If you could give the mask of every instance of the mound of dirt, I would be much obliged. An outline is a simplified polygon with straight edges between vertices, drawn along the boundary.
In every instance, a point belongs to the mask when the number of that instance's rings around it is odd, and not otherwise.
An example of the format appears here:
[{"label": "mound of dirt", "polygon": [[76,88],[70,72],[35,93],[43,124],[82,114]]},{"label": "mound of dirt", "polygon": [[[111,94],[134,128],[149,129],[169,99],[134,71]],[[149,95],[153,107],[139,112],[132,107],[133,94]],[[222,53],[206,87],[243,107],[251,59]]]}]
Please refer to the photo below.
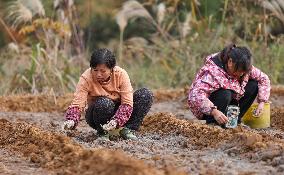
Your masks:
[{"label": "mound of dirt", "polygon": [[175,171],[175,170],[168,168],[161,170],[156,169],[147,165],[142,161],[127,156],[120,151],[113,151],[105,149],[85,149],[81,146],[73,142],[70,138],[53,133],[47,132],[25,123],[11,123],[7,120],[1,119],[0,122],[1,133],[0,138],[0,146],[13,151],[21,153],[25,156],[29,157],[31,162],[37,163],[40,167],[46,168],[58,174],[99,174],[103,175],[126,174],[133,175],[131,174],[149,175],[147,174],[159,175],[166,174],[171,175],[184,174]]},{"label": "mound of dirt", "polygon": [[170,114],[164,113],[159,113],[146,117],[141,128],[142,132],[157,132],[163,134],[173,133],[180,134],[188,138],[188,145],[193,145],[195,149],[201,149],[208,148],[221,149],[230,154],[239,155],[253,161],[266,161],[271,164],[278,161],[279,158],[281,160],[279,164],[284,164],[284,157],[282,162],[281,162],[284,155],[284,142],[283,140],[265,133],[260,133],[254,130],[249,130],[245,129],[240,126],[234,129],[223,129],[217,126],[206,125],[199,122],[195,122],[186,120],[178,119],[174,116]]},{"label": "mound of dirt", "polygon": [[23,95],[5,96],[1,96],[0,99],[0,110],[2,111],[13,112],[17,111],[38,112],[56,112],[54,111],[60,112],[64,112],[70,104],[73,97],[72,94],[67,94],[63,96],[58,96],[46,95],[42,94],[40,95]]},{"label": "mound of dirt", "polygon": [[181,98],[182,97],[187,97],[185,96],[186,90],[186,88],[182,89],[165,89],[155,90],[153,91],[154,95],[155,102],[165,101],[172,100],[177,100]]},{"label": "mound of dirt", "polygon": [[271,127],[273,127],[281,130],[284,131],[284,110],[283,106],[282,108],[277,107],[279,108],[273,108],[271,112]]},{"label": "mound of dirt", "polygon": [[184,97],[186,98],[187,89],[189,88],[186,87],[182,89],[165,89],[155,90],[153,91],[154,95],[155,102],[165,101],[169,101],[169,100],[171,101],[181,99],[179,98]]},{"label": "mound of dirt", "polygon": [[205,147],[215,147],[222,142],[227,141],[225,140],[230,140],[232,136],[231,132],[238,132],[234,130],[225,130],[219,127],[218,126],[214,127],[183,119],[178,119],[173,115],[169,113],[158,113],[146,117],[143,122],[141,129],[144,132],[157,132],[161,134],[170,133],[181,134],[189,138],[189,142],[194,145],[201,149]]},{"label": "mound of dirt", "polygon": [[[73,96],[73,94],[67,94],[62,96],[58,96],[45,94],[35,95],[28,94],[26,95],[18,95],[4,96],[0,96],[0,111],[11,112],[19,111],[34,112],[64,112],[71,103]],[[176,100],[184,96],[185,90],[186,89],[175,89],[171,90],[155,90],[154,92],[155,102],[162,101],[172,100]]]},{"label": "mound of dirt", "polygon": [[[74,94],[68,94],[60,96],[50,95],[46,94],[34,95],[27,94],[29,95],[20,95],[4,96],[0,96],[0,111],[11,112],[19,111],[34,112],[64,112],[71,103]],[[189,87],[186,87],[181,89],[173,89],[155,90],[153,91],[154,95],[154,99],[156,103],[163,101],[179,101],[182,105],[184,110],[188,110],[187,99],[187,94]],[[281,95],[284,96],[284,86],[273,86],[272,91],[272,97],[278,97],[274,100],[275,103],[280,105],[283,104],[282,99]],[[279,98],[279,94],[280,96],[281,98]]]},{"label": "mound of dirt", "polygon": [[282,95],[283,97],[284,93],[284,86],[282,85],[274,85],[273,87],[272,85],[271,92],[273,94]]}]

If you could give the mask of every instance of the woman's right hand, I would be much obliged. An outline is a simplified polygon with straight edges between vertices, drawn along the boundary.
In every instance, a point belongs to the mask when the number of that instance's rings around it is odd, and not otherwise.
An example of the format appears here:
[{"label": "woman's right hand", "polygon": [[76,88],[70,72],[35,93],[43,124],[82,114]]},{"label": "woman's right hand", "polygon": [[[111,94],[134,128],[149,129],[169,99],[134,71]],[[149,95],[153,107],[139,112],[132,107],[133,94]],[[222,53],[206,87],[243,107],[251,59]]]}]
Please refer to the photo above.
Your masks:
[{"label": "woman's right hand", "polygon": [[68,120],[64,122],[62,128],[64,130],[71,130],[75,129],[75,122],[72,120]]},{"label": "woman's right hand", "polygon": [[114,130],[117,126],[117,121],[115,120],[110,120],[108,123],[103,125],[102,128],[107,131]]},{"label": "woman's right hand", "polygon": [[224,124],[228,122],[228,118],[220,111],[216,109],[213,109],[211,113],[211,114],[214,118],[219,124]]}]

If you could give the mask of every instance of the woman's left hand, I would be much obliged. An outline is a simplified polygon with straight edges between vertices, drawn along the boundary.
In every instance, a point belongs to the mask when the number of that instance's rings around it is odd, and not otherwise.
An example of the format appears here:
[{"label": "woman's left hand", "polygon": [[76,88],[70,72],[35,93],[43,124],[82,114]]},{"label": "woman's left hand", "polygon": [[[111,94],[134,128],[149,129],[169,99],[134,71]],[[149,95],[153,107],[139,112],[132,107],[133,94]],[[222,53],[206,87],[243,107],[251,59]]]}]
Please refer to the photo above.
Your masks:
[{"label": "woman's left hand", "polygon": [[115,120],[110,120],[108,123],[103,125],[102,128],[107,131],[109,131],[115,129],[116,129],[117,125],[117,121]]},{"label": "woman's left hand", "polygon": [[264,102],[260,102],[258,105],[258,106],[254,111],[253,113],[254,117],[259,117],[263,110],[265,102],[264,104]]}]

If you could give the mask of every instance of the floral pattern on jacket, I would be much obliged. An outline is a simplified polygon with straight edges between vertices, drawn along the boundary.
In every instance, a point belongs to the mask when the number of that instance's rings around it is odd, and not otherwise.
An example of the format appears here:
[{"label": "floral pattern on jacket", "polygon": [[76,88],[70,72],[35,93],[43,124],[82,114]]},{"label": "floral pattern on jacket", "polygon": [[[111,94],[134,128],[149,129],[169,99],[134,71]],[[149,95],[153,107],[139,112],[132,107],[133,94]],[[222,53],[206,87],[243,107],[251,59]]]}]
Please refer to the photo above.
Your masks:
[{"label": "floral pattern on jacket", "polygon": [[204,114],[210,115],[212,108],[214,105],[209,99],[210,94],[215,91],[219,89],[229,89],[235,92],[234,99],[239,100],[243,97],[245,91],[245,87],[250,79],[256,80],[258,83],[258,93],[257,102],[267,102],[269,98],[270,94],[270,81],[267,75],[255,67],[253,65],[249,73],[245,74],[241,81],[231,76],[222,68],[217,65],[213,62],[212,58],[218,54],[218,53],[207,56],[203,67],[199,71],[189,90],[188,97],[188,104],[190,109],[193,113],[198,119],[202,119]]}]

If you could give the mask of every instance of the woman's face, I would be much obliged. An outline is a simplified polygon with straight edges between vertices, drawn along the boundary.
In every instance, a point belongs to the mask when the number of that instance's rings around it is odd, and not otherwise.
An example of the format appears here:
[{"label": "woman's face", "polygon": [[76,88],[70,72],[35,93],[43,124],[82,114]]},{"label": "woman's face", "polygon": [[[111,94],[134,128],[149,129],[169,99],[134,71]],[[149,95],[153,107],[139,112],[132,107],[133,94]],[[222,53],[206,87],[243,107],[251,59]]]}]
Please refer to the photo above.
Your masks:
[{"label": "woman's face", "polygon": [[109,78],[111,74],[112,70],[108,68],[105,64],[98,64],[96,67],[91,69],[92,72],[98,82],[101,83],[108,81]]},{"label": "woman's face", "polygon": [[227,65],[227,70],[229,75],[235,78],[239,78],[238,79],[246,73],[245,71],[235,70],[235,62],[234,64],[231,58],[229,58]]}]

